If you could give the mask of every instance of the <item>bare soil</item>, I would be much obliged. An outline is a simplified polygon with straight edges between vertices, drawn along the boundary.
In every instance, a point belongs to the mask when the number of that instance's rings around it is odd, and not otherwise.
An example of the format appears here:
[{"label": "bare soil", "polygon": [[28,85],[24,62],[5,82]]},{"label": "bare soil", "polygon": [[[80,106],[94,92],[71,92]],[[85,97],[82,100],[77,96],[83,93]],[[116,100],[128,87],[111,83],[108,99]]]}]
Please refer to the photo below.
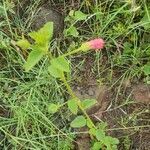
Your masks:
[{"label": "bare soil", "polygon": [[[118,86],[110,88],[111,86],[107,84],[105,85],[97,85],[95,77],[91,74],[87,74],[87,72],[90,72],[92,68],[92,63],[86,60],[83,69],[85,66],[86,73],[80,73],[82,76],[81,83],[78,84],[78,87],[75,88],[73,87],[76,94],[81,100],[87,98],[93,98],[97,99],[98,104],[94,106],[89,110],[87,111],[91,118],[95,122],[99,122],[102,120],[108,122],[108,129],[107,134],[108,134],[119,139],[120,143],[118,147],[119,150],[123,150],[127,149],[132,150],[150,150],[150,141],[149,143],[150,135],[150,120],[149,122],[150,116],[150,85],[147,85],[141,82],[139,83],[132,83],[126,79],[120,88],[120,92],[118,95]],[[75,147],[76,150],[90,150],[91,144],[91,140],[89,135],[82,134],[77,137],[76,141],[77,143]],[[80,132],[87,131],[86,127],[78,130]],[[125,102],[127,98],[130,98],[129,102]],[[116,101],[116,95],[118,96]]]}]

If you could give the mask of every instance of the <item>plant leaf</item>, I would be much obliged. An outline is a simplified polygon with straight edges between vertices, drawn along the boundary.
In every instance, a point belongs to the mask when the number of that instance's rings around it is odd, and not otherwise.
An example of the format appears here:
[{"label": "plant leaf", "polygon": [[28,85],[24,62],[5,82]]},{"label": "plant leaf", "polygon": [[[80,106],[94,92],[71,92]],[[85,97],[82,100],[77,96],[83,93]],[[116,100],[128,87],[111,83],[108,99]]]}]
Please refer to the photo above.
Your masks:
[{"label": "plant leaf", "polygon": [[86,124],[86,120],[84,116],[77,116],[71,123],[71,127],[75,128],[79,128],[85,126]]},{"label": "plant leaf", "polygon": [[83,13],[84,12],[79,11],[75,11],[74,15],[74,19],[79,21],[83,20],[87,20],[86,19],[88,15]]},{"label": "plant leaf", "polygon": [[95,142],[92,148],[92,150],[100,150],[103,146],[104,145],[100,142]]},{"label": "plant leaf", "polygon": [[101,122],[97,124],[97,127],[101,130],[106,130],[107,125],[108,126],[107,122]]},{"label": "plant leaf", "polygon": [[65,72],[70,72],[70,67],[69,63],[65,58],[60,56],[60,57],[52,59],[51,62],[51,63],[53,66],[53,67]]},{"label": "plant leaf", "polygon": [[31,45],[27,39],[22,39],[16,42],[16,44],[20,47],[25,50],[26,50],[27,48],[28,50]]},{"label": "plant leaf", "polygon": [[49,113],[53,113],[52,114],[57,112],[60,106],[52,103],[50,105],[49,103],[48,109]]},{"label": "plant leaf", "polygon": [[[106,146],[108,150],[112,150],[112,145],[115,149],[114,145],[115,145],[119,144],[119,140],[116,138],[114,138],[110,136],[105,136],[103,140],[102,141]],[[116,150],[117,150],[117,149],[116,148]]]},{"label": "plant leaf", "polygon": [[29,34],[30,37],[35,40],[35,44],[37,44],[43,47],[48,47],[48,44],[51,39],[53,35],[53,22],[49,22],[45,24],[42,28],[37,31],[34,31],[30,33]]},{"label": "plant leaf", "polygon": [[48,68],[48,70],[53,77],[57,78],[61,78],[63,72],[60,70],[54,67],[52,66],[54,65],[50,65]]},{"label": "plant leaf", "polygon": [[150,63],[148,63],[145,65],[144,66],[143,70],[145,75],[150,75]]},{"label": "plant leaf", "polygon": [[102,140],[105,138],[105,134],[104,130],[98,129],[96,131],[96,136],[97,140],[101,141]]},{"label": "plant leaf", "polygon": [[78,32],[76,27],[72,26],[69,27],[69,28],[65,30],[64,34],[66,35],[64,36],[70,36],[77,37],[79,34],[79,32]]},{"label": "plant leaf", "polygon": [[84,109],[87,109],[91,107],[97,103],[98,102],[94,99],[86,99],[81,102],[83,103],[81,103]]},{"label": "plant leaf", "polygon": [[78,110],[78,106],[76,100],[77,99],[70,99],[72,100],[68,100],[68,102],[67,102],[69,110],[74,114],[77,114]]},{"label": "plant leaf", "polygon": [[113,145],[115,145],[119,144],[119,140],[116,138],[110,137],[112,136],[107,136],[106,141]]},{"label": "plant leaf", "polygon": [[35,49],[37,50],[33,50],[30,52],[26,62],[24,65],[25,71],[27,71],[28,72],[31,68],[32,70],[32,66],[33,68],[40,60],[45,54],[45,51],[44,51],[40,49]]}]

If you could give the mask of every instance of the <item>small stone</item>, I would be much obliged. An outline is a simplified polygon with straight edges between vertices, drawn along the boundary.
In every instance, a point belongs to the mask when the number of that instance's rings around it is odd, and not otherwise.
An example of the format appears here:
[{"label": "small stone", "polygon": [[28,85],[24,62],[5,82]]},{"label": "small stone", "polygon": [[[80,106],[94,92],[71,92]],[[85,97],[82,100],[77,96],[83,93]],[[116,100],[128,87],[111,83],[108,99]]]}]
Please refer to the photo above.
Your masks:
[{"label": "small stone", "polygon": [[88,95],[93,96],[94,96],[95,93],[93,88],[91,86],[88,90]]},{"label": "small stone", "polygon": [[81,87],[77,87],[77,90],[81,90]]}]

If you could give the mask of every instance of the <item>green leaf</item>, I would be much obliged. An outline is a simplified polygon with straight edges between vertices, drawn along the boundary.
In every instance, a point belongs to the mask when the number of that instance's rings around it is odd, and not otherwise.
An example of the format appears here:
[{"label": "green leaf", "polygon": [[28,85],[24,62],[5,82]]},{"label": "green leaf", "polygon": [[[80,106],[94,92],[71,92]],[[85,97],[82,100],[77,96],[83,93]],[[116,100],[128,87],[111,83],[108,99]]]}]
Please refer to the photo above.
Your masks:
[{"label": "green leaf", "polygon": [[84,12],[79,11],[75,11],[74,15],[74,19],[79,21],[83,20],[87,20],[86,19],[88,15],[83,13]]},{"label": "green leaf", "polygon": [[53,66],[53,67],[65,72],[70,72],[70,68],[69,61],[68,61],[63,57],[60,56],[60,57],[52,59],[51,62],[51,63]]},{"label": "green leaf", "polygon": [[76,27],[73,26],[69,27],[69,28],[65,30],[65,36],[70,36],[77,37],[79,34],[79,32],[78,32]]},{"label": "green leaf", "polygon": [[144,29],[148,30],[146,29],[150,29],[150,10],[147,11],[147,13],[146,11],[144,16],[141,20],[142,25],[144,28]]},{"label": "green leaf", "polygon": [[91,107],[97,103],[98,102],[94,99],[85,99],[85,100],[81,102],[83,103],[81,103],[84,109],[87,109]]},{"label": "green leaf", "polygon": [[69,110],[74,114],[77,114],[78,110],[78,106],[76,100],[77,99],[70,99],[72,100],[68,100],[68,102],[67,102]]},{"label": "green leaf", "polygon": [[[105,145],[106,145],[107,149],[108,150],[112,150],[113,145],[115,145],[119,144],[119,140],[116,138],[114,138],[110,136],[105,136],[103,140],[102,140]],[[116,150],[117,150],[117,149],[116,148]]]},{"label": "green leaf", "polygon": [[77,116],[71,123],[71,127],[76,128],[84,127],[86,124],[86,120],[84,116]]},{"label": "green leaf", "polygon": [[95,142],[92,148],[92,150],[100,150],[103,146],[104,145],[100,142]]},{"label": "green leaf", "polygon": [[108,125],[107,122],[101,122],[96,126],[101,130],[105,130]]},{"label": "green leaf", "polygon": [[48,109],[49,113],[53,113],[52,114],[57,112],[60,106],[52,103],[50,105],[49,103]]},{"label": "green leaf", "polygon": [[16,44],[20,47],[25,50],[30,48],[31,45],[27,39],[22,39],[16,42]]},{"label": "green leaf", "polygon": [[143,70],[145,75],[150,75],[150,63],[149,63],[145,65],[144,66]]},{"label": "green leaf", "polygon": [[60,70],[56,68],[52,65],[51,64],[48,68],[48,70],[53,77],[57,78],[61,78],[63,72]]},{"label": "green leaf", "polygon": [[[111,150],[118,150],[118,149],[117,145],[112,145],[111,149],[112,148]],[[130,145],[129,144],[129,146],[130,146]],[[128,149],[129,149],[129,148],[128,147]]]},{"label": "green leaf", "polygon": [[97,129],[96,132],[96,136],[97,140],[101,141],[102,140],[105,138],[105,134],[104,130]]},{"label": "green leaf", "polygon": [[113,144],[111,145],[115,145],[119,144],[119,140],[116,138],[110,137],[112,136],[107,136],[107,141],[109,141],[109,143]]},{"label": "green leaf", "polygon": [[69,13],[69,14],[65,19],[65,21],[72,21],[70,20],[77,21],[86,20],[86,19],[88,15],[83,13],[84,12],[71,10]]},{"label": "green leaf", "polygon": [[30,52],[26,62],[24,65],[25,71],[30,71],[28,70],[32,69],[32,67],[34,67],[40,60],[45,54],[45,51],[44,51],[40,49],[35,49],[37,50],[33,50]]},{"label": "green leaf", "polygon": [[37,31],[34,31],[30,33],[29,34],[30,37],[35,40],[35,43],[41,46],[48,47],[48,44],[51,39],[53,35],[53,22],[49,22],[47,23],[40,29],[36,32]]}]

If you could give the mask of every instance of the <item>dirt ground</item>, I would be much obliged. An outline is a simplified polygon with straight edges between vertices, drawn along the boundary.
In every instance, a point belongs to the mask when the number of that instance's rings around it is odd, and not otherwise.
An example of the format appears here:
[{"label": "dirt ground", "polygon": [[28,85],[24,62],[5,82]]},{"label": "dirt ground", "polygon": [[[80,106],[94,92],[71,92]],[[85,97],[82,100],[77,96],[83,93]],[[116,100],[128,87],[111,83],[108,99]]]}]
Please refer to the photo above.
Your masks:
[{"label": "dirt ground", "polygon": [[[118,86],[112,87],[111,89],[111,85],[106,84],[98,86],[98,84],[94,78],[94,76],[90,75],[86,72],[84,77],[82,78],[87,80],[81,82],[80,86],[75,89],[76,94],[80,99],[89,98],[96,98],[98,103],[98,104],[89,110],[88,113],[92,119],[96,122],[105,121],[108,123],[108,129],[107,134],[108,134],[119,139],[120,143],[118,147],[119,150],[123,150],[127,149],[132,150],[150,150],[150,141],[149,143],[150,135],[150,131],[149,127],[150,123],[149,119],[150,117],[150,85],[146,85],[142,82],[138,83],[130,83],[130,81],[125,80],[119,90],[119,94],[118,93]],[[80,135],[76,140],[78,144],[76,144],[76,150],[90,150],[90,137],[87,135]],[[91,61],[86,61],[84,68],[90,72],[91,69],[89,63]],[[119,95],[117,98],[116,100],[116,95]],[[87,131],[84,128],[83,131]]]}]

